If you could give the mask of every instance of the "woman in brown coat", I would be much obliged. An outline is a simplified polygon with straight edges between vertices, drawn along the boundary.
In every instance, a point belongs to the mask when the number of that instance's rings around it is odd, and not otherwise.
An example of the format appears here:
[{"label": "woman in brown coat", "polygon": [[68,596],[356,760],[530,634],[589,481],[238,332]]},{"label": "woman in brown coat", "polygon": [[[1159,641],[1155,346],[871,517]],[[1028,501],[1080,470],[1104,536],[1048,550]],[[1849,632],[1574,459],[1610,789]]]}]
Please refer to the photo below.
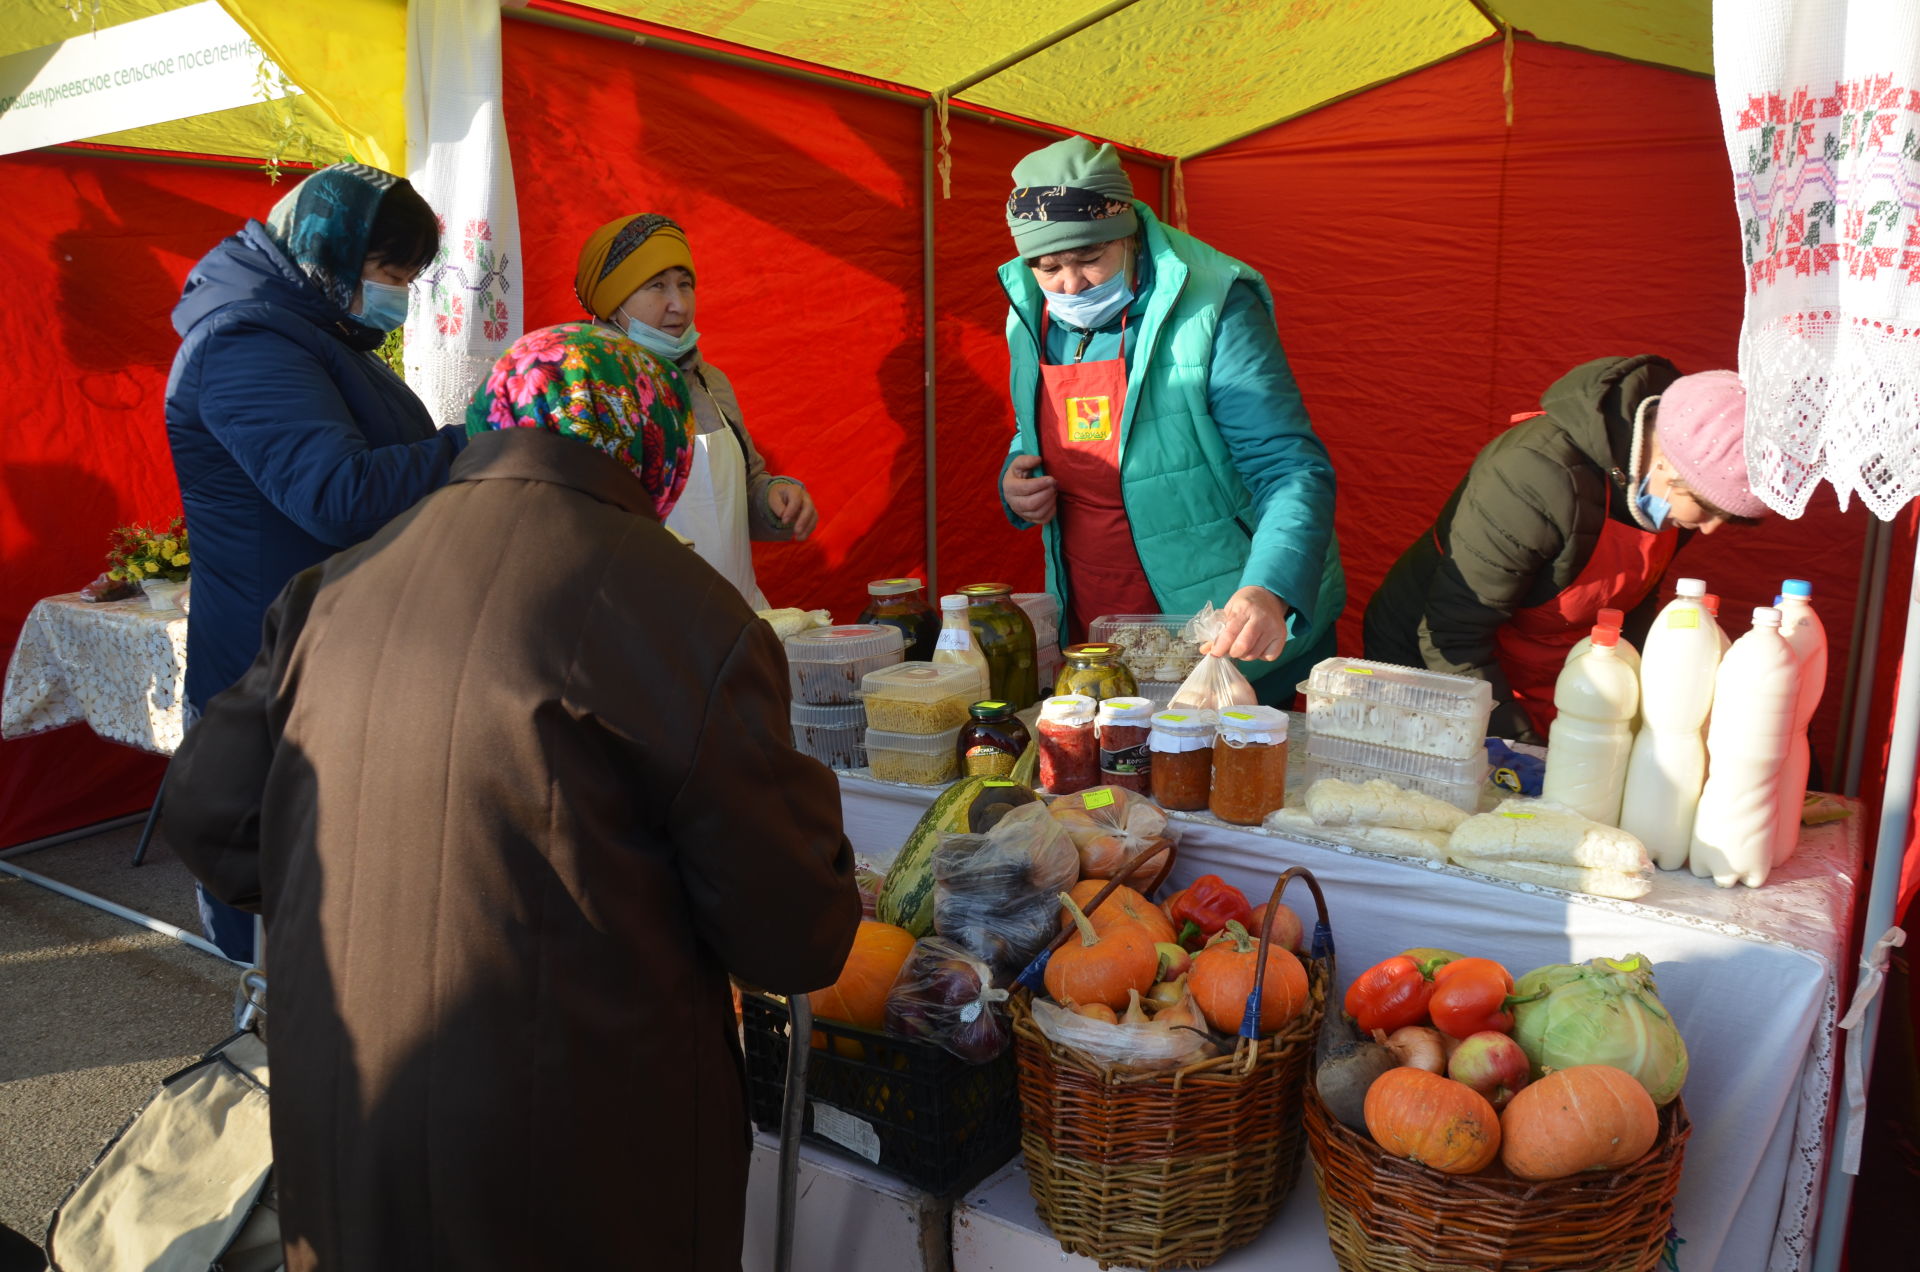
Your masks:
[{"label": "woman in brown coat", "polygon": [[727,974],[790,993],[831,984],[849,948],[860,912],[833,776],[790,746],[784,653],[733,588],[660,524],[686,478],[685,388],[673,370],[609,330],[576,323],[524,336],[500,361],[469,414],[470,443],[445,486],[364,544],[296,577],[267,615],[262,652],[242,681],[214,700],[174,762],[167,813],[168,837],[215,896],[265,913],[272,992],[273,1131],[280,1205],[290,1270],[609,1268],[737,1269],[749,1139]]}]

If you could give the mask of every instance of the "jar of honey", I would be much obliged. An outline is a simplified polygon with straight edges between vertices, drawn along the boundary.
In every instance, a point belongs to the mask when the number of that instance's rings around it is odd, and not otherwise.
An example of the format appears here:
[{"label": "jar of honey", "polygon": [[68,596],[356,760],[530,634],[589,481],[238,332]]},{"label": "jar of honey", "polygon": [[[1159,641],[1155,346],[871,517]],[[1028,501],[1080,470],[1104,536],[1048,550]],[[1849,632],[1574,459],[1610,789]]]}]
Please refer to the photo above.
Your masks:
[{"label": "jar of honey", "polygon": [[1260,825],[1268,814],[1284,806],[1288,756],[1288,720],[1285,713],[1275,708],[1255,705],[1218,712],[1218,733],[1213,755],[1209,808],[1215,817],[1234,824]]},{"label": "jar of honey", "polygon": [[1164,809],[1184,811],[1202,810],[1208,808],[1216,727],[1216,713],[1203,709],[1181,709],[1153,714],[1148,744],[1152,756],[1151,775],[1151,795]]}]

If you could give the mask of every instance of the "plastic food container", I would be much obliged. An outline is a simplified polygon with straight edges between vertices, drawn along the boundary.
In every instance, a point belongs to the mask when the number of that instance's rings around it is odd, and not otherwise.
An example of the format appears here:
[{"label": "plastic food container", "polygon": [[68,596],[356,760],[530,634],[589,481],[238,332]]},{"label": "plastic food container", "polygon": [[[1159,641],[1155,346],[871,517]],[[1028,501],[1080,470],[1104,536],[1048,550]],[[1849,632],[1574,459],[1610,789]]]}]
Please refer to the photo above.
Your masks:
[{"label": "plastic food container", "polygon": [[905,638],[898,628],[876,624],[859,624],[818,628],[796,634],[785,641],[793,700],[814,705],[845,705],[858,703],[857,692],[866,674],[902,661]]},{"label": "plastic food container", "polygon": [[855,769],[865,765],[864,745],[865,721],[863,708],[859,704],[843,705],[815,705],[796,703],[791,706],[790,715],[794,745],[802,752],[837,770]]},{"label": "plastic food container", "polygon": [[941,733],[923,735],[868,729],[865,738],[868,766],[874,777],[882,780],[920,785],[944,785],[959,777],[959,765],[956,750],[960,726]]},{"label": "plastic food container", "polygon": [[1117,645],[1122,650],[1121,659],[1131,671],[1143,696],[1153,697],[1146,687],[1151,682],[1171,682],[1176,689],[1201,659],[1198,643],[1183,638],[1182,631],[1194,615],[1107,615],[1094,618],[1089,626],[1088,641]]},{"label": "plastic food container", "polygon": [[941,733],[958,728],[968,721],[968,708],[981,691],[978,673],[971,666],[925,662],[903,662],[868,673],[862,680],[860,697],[864,700],[867,726],[876,730],[921,735]]},{"label": "plastic food container", "polygon": [[1049,592],[1035,593],[1014,593],[1013,599],[1028,615],[1035,629],[1037,643],[1042,645],[1058,642],[1060,612],[1058,603]]},{"label": "plastic food container", "polygon": [[1310,730],[1306,743],[1308,783],[1328,777],[1358,783],[1382,778],[1401,788],[1430,795],[1469,812],[1478,812],[1481,793],[1491,767],[1483,749],[1474,757],[1462,760],[1445,759],[1410,751],[1322,735]]},{"label": "plastic food container", "polygon": [[1320,738],[1340,738],[1455,760],[1484,759],[1484,740],[1492,703],[1491,685],[1478,679],[1344,657],[1324,659],[1298,687],[1306,699],[1306,713],[1311,733]]}]

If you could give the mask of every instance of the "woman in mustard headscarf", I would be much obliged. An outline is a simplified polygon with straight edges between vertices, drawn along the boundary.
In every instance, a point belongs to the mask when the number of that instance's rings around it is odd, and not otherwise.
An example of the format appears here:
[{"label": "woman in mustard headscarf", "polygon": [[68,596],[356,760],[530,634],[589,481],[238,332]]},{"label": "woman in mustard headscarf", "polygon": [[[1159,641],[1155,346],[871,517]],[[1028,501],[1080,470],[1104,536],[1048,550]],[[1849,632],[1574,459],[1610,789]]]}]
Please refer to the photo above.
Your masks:
[{"label": "woman in mustard headscarf", "polygon": [[750,542],[806,539],[817,522],[816,508],[804,486],[794,478],[769,474],[743,422],[738,400],[729,379],[700,353],[695,318],[695,269],[686,233],[677,223],[657,214],[623,216],[596,229],[582,249],[576,273],[576,296],[598,322],[623,332],[652,353],[676,365],[689,386],[696,446],[688,485],[666,526],[692,541],[699,555],[729,579],[756,610],[770,608],[755,579]]}]

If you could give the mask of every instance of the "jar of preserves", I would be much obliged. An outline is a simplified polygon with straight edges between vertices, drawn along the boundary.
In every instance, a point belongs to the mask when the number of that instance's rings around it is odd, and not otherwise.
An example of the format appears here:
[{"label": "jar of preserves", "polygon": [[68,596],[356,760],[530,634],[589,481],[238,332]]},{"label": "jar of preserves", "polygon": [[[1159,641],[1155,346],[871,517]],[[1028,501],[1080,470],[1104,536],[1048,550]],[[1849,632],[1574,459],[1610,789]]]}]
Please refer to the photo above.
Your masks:
[{"label": "jar of preserves", "polygon": [[1099,784],[1099,770],[1095,731],[1096,702],[1080,694],[1050,697],[1043,703],[1036,727],[1038,752],[1038,779],[1042,789],[1053,795],[1073,794]]},{"label": "jar of preserves", "polygon": [[1288,719],[1284,712],[1272,707],[1255,705],[1218,712],[1218,732],[1214,749],[1209,804],[1211,813],[1223,821],[1244,825],[1260,825],[1269,814],[1284,806],[1288,756]]},{"label": "jar of preserves", "polygon": [[969,620],[975,639],[988,663],[990,676],[989,698],[1008,702],[1016,711],[1029,707],[1040,698],[1036,667],[1036,641],[1033,625],[1024,610],[1013,601],[1011,588],[1004,583],[974,584],[959,590],[967,599]]},{"label": "jar of preserves", "polygon": [[962,776],[1007,777],[1030,742],[1030,733],[1005,701],[979,701],[969,707],[970,721],[961,729],[956,746]]},{"label": "jar of preserves", "polygon": [[905,661],[931,661],[940,627],[940,620],[928,601],[923,582],[914,578],[897,578],[870,582],[868,586],[869,600],[858,621],[864,624],[880,624],[894,627],[902,632],[905,643]]},{"label": "jar of preserves", "polygon": [[1111,698],[1099,703],[1096,719],[1101,783],[1123,787],[1143,795],[1149,794],[1151,764],[1148,741],[1154,704],[1146,698],[1124,696]]},{"label": "jar of preserves", "polygon": [[1053,691],[1056,695],[1081,694],[1102,701],[1110,698],[1136,696],[1138,691],[1134,678],[1127,666],[1119,660],[1121,651],[1116,644],[1083,643],[1069,646],[1064,650],[1064,663],[1054,682]]},{"label": "jar of preserves", "polygon": [[1202,708],[1161,712],[1152,716],[1148,746],[1151,754],[1151,795],[1164,809],[1184,811],[1205,810],[1209,805],[1216,727],[1216,713]]}]

